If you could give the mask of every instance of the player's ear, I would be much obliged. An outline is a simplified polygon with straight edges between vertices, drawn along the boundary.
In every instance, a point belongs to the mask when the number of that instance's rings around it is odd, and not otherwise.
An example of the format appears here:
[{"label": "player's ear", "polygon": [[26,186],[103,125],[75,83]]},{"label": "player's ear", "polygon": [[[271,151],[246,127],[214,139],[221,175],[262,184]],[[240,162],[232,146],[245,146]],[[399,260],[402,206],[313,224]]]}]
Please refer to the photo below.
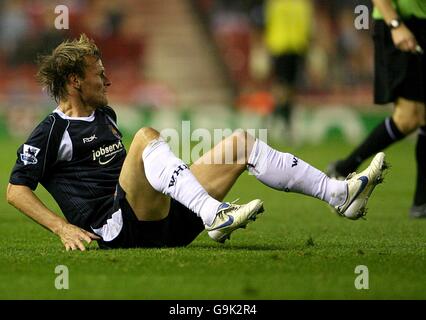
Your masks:
[{"label": "player's ear", "polygon": [[81,81],[80,77],[75,74],[70,74],[68,77],[68,81],[70,85],[74,88],[78,90],[80,90],[81,86]]}]

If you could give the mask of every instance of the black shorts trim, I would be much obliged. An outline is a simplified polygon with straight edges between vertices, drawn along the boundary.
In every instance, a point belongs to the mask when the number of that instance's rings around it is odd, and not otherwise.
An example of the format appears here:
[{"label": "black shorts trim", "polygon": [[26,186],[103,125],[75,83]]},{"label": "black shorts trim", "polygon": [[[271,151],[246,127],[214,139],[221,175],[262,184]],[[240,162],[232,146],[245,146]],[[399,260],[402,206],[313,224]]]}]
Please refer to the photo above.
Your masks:
[{"label": "black shorts trim", "polygon": [[122,229],[117,237],[110,241],[99,240],[98,242],[100,249],[129,248],[135,248],[144,247],[148,248],[161,247],[176,247],[185,246],[191,243],[204,229],[204,225],[201,219],[193,212],[172,198],[170,208],[168,215],[165,219],[158,221],[139,221],[127,200],[125,191],[117,184],[117,194],[114,201],[114,206],[111,212],[121,211],[123,223]]},{"label": "black shorts trim", "polygon": [[[377,104],[383,104],[395,102],[398,97],[406,98],[406,99],[426,103],[426,71],[425,54],[415,54],[401,51],[396,48],[393,43],[391,32],[383,20],[376,20],[374,26],[373,38],[374,42],[374,57],[375,61],[374,84],[374,102]],[[424,49],[426,48],[426,19],[411,18],[404,21],[406,25],[414,35],[420,46]]]}]

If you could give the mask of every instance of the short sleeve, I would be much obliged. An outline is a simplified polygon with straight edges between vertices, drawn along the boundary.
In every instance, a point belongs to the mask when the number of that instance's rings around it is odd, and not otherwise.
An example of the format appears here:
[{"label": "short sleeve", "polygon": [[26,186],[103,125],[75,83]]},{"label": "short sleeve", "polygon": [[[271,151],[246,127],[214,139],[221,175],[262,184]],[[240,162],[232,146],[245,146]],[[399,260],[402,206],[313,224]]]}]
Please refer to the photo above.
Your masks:
[{"label": "short sleeve", "polygon": [[38,183],[42,180],[50,165],[52,165],[47,159],[54,121],[53,117],[49,116],[34,129],[25,143],[18,148],[16,162],[11,174],[9,181],[11,184],[27,186],[33,190],[35,190]]}]

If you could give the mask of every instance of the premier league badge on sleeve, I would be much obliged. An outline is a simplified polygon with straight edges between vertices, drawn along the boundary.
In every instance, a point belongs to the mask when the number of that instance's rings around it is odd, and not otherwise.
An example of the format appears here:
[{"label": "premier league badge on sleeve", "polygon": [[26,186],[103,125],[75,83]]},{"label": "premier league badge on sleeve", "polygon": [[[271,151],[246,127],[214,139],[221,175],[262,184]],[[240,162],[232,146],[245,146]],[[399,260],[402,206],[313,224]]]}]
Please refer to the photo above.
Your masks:
[{"label": "premier league badge on sleeve", "polygon": [[38,161],[36,157],[40,150],[39,148],[24,144],[23,147],[23,153],[20,154],[21,161],[25,164],[23,165],[33,164],[37,164]]}]

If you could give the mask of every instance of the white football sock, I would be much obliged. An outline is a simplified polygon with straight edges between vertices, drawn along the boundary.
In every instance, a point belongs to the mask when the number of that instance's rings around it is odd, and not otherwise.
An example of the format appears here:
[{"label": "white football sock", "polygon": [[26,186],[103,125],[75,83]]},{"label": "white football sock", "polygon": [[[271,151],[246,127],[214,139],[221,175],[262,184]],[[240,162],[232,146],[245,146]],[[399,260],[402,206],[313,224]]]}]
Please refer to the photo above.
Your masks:
[{"label": "white football sock", "polygon": [[248,170],[259,180],[266,185],[275,189],[284,191],[301,193],[307,195],[323,200],[333,206],[340,205],[345,201],[347,194],[346,182],[331,179],[319,170],[291,154],[287,153],[283,153],[273,149],[261,140],[257,139],[254,144],[252,151],[248,160]]},{"label": "white football sock", "polygon": [[211,197],[198,181],[185,163],[174,155],[169,146],[163,139],[159,138],[149,143],[142,153],[142,158],[144,165],[146,177],[154,189],[173,198],[197,214],[203,221],[207,225],[211,225],[216,215],[218,208],[222,203]]}]

